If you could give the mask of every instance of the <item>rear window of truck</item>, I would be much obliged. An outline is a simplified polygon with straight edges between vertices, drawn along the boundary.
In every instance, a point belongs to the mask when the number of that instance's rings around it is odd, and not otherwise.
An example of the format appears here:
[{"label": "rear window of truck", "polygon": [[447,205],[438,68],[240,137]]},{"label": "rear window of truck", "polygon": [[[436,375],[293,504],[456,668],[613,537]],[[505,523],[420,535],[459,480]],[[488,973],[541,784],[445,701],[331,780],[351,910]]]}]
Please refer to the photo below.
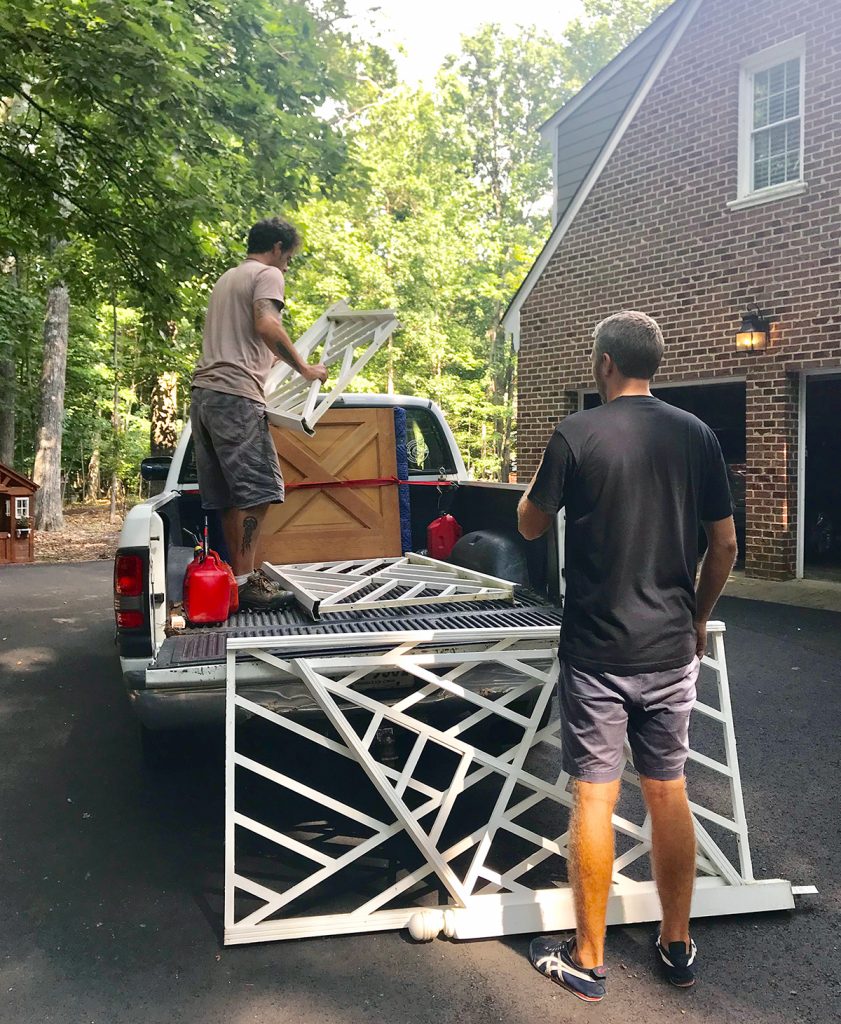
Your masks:
[{"label": "rear window of truck", "polygon": [[[436,475],[441,471],[450,474],[457,472],[450,446],[438,420],[431,410],[417,407],[406,408],[408,461],[410,476]],[[179,483],[183,485],[197,485],[197,474],[194,445],[191,438],[186,449],[179,475]]]}]

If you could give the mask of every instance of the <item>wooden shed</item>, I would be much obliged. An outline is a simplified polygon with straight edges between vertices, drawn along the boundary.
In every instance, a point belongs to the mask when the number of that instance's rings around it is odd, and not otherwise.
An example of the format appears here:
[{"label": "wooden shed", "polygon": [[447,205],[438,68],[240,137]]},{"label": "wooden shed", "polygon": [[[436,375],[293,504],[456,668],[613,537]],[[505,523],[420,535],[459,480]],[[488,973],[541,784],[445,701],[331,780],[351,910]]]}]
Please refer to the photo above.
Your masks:
[{"label": "wooden shed", "polygon": [[38,487],[33,481],[0,462],[0,565],[12,563],[30,562],[34,561],[34,530],[33,525],[34,503],[34,494]]}]

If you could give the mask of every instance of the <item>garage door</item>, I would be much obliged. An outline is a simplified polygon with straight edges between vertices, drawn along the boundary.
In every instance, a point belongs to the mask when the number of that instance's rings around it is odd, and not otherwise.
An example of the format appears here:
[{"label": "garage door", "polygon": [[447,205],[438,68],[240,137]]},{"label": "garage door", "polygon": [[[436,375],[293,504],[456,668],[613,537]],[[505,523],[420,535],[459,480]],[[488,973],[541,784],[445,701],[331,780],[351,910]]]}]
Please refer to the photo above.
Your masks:
[{"label": "garage door", "polygon": [[804,534],[803,538],[805,575],[811,578],[833,580],[841,579],[841,478],[837,469],[841,463],[841,431],[839,427],[839,411],[841,407],[841,375],[807,379],[805,400],[806,423],[805,484],[803,497],[805,501]]}]

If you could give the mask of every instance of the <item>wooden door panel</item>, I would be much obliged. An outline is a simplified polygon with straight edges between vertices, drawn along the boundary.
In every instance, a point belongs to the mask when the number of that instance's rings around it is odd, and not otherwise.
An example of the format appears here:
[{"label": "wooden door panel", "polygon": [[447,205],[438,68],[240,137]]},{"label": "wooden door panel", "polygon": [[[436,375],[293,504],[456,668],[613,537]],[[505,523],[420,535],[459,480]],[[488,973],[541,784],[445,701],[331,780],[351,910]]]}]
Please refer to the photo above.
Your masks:
[{"label": "wooden door panel", "polygon": [[[397,487],[392,485],[383,487],[288,489],[285,503],[269,508],[257,553],[257,564],[264,560],[277,564],[402,555]],[[298,482],[392,478],[397,475],[393,409],[332,408],[319,421],[315,435],[310,437],[285,428],[271,428],[287,487]]]},{"label": "wooden door panel", "polygon": [[[367,436],[358,426],[353,432],[359,459],[347,454],[347,444],[343,445],[340,454],[333,453],[325,444],[320,446],[323,450],[316,452],[309,452],[307,443],[309,439],[289,430],[278,428],[272,430],[279,451],[284,478],[288,483],[311,480],[316,481],[338,479],[367,479],[395,474],[378,474],[375,469],[380,460],[365,458],[372,453],[366,451],[372,441],[376,442],[376,435]],[[380,502],[366,499],[364,491],[374,490],[331,488],[330,497],[335,504],[346,509],[348,514],[364,523],[381,513]],[[291,516],[296,515],[312,496],[321,492],[314,490],[298,492],[291,488],[286,502],[276,510],[276,529],[281,529]],[[300,495],[300,500],[289,501],[294,495]],[[376,447],[373,454],[378,455]]]}]

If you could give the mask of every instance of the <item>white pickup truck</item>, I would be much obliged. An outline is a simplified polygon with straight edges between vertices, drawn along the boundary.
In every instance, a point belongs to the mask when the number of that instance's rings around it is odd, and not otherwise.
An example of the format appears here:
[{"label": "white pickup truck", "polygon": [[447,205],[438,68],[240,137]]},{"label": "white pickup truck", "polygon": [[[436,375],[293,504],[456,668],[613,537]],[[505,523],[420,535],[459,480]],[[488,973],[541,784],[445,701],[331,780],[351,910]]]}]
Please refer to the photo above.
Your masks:
[{"label": "white pickup truck", "polygon": [[[223,722],[226,642],[229,637],[318,637],[323,652],[325,633],[335,638],[329,652],[342,653],[344,637],[361,633],[421,629],[463,630],[465,644],[479,640],[488,629],[534,627],[559,628],[561,619],[560,538],[556,529],[533,543],[524,541],[516,530],[516,507],[523,485],[470,481],[452,433],[437,405],[429,400],[407,396],[343,395],[334,406],[402,407],[406,414],[410,480],[449,480],[459,485],[446,488],[446,505],[466,534],[451,557],[455,564],[517,583],[514,600],[506,603],[479,601],[341,612],[320,623],[296,606],[277,613],[239,612],[221,626],[172,629],[171,613],[182,597],[183,574],[194,551],[189,531],[199,530],[203,522],[190,429],[186,428],[172,458],[144,460],[143,477],[165,481],[162,492],[131,509],[124,524],[115,561],[114,590],[116,640],[129,699],[140,723],[144,755],[148,763],[157,763],[173,743],[173,732]],[[256,659],[237,670],[250,698],[278,713],[312,717],[317,714],[299,680],[281,675]],[[426,527],[438,514],[440,498],[437,487],[410,487],[412,548],[421,552],[426,546]],[[398,700],[416,680],[396,678],[378,682],[378,700]],[[467,684],[489,693],[508,689],[511,680],[480,677]],[[221,544],[218,525],[211,522],[211,546]],[[446,707],[429,708],[430,716],[449,713]]]}]

